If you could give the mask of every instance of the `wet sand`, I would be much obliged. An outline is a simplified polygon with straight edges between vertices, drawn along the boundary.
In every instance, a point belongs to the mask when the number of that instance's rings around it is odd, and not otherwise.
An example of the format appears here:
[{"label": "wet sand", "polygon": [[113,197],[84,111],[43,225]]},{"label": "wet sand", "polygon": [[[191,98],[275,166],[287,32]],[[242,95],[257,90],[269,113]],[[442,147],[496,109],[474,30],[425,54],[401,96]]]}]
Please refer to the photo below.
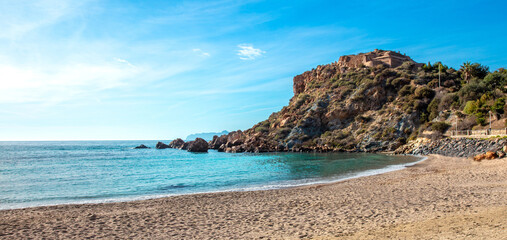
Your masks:
[{"label": "wet sand", "polygon": [[505,239],[507,232],[507,159],[487,160],[474,163],[471,159],[430,156],[428,160],[402,170],[378,175],[348,180],[336,183],[278,190],[247,192],[234,192],[190,195],[121,203],[66,205],[0,211],[0,239],[81,239],[92,238],[123,239],[267,239],[400,239]]}]

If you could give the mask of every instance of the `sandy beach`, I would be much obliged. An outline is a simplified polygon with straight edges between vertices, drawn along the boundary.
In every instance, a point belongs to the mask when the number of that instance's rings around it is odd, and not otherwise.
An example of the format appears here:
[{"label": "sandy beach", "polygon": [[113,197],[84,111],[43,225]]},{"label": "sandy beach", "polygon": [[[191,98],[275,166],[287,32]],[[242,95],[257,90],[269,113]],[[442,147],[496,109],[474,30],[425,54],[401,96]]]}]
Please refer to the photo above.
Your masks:
[{"label": "sandy beach", "polygon": [[120,239],[324,239],[507,239],[507,159],[486,160],[478,162],[463,158],[452,158],[432,155],[427,160],[402,170],[384,174],[348,180],[331,184],[276,190],[248,192],[234,192],[190,195],[121,203],[66,205],[0,211],[0,239],[85,239],[95,238]]}]

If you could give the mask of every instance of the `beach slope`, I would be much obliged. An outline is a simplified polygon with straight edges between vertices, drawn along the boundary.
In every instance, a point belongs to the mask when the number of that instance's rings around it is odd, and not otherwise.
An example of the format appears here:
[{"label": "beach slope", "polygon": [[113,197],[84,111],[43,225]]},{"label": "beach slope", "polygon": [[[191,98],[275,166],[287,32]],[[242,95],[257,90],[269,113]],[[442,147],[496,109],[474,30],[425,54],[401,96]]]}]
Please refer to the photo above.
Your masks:
[{"label": "beach slope", "polygon": [[452,158],[432,155],[427,160],[402,170],[379,175],[364,177],[331,184],[317,185],[288,189],[250,192],[234,192],[190,195],[121,203],[66,205],[0,211],[0,239],[24,238],[45,239],[121,238],[142,239],[256,239],[260,238],[283,239],[332,239],[336,238],[357,239],[425,239],[434,238],[457,239],[499,239],[507,235],[507,159],[501,159],[478,162],[463,158]]}]

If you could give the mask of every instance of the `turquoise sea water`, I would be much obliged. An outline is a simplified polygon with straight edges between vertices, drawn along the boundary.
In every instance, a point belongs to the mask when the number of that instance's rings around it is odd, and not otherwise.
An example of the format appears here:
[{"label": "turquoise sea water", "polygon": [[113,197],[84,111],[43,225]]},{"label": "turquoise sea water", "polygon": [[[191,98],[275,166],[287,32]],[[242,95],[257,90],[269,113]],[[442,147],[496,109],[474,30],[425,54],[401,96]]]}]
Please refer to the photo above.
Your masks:
[{"label": "turquoise sea water", "polygon": [[63,141],[61,142],[0,142],[0,209],[7,209],[59,204],[124,201],[194,193],[225,191],[241,191],[271,189],[335,181],[353,177],[369,175],[399,169],[421,159],[410,156],[390,156],[379,154],[328,153],[324,154],[310,153],[264,153],[260,154],[244,153],[233,154],[216,152],[212,150],[208,153],[190,153],[185,151],[172,149],[131,149],[141,143],[151,147],[155,147],[156,141]]}]

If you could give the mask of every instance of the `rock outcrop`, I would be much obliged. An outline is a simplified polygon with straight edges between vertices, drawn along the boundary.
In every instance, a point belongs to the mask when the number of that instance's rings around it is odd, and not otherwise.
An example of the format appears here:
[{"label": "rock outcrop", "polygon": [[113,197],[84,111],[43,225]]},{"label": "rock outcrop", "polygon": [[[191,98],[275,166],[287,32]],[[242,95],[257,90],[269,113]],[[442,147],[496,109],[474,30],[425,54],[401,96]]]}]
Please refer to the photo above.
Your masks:
[{"label": "rock outcrop", "polygon": [[179,149],[182,148],[182,147],[185,143],[186,142],[181,139],[182,138],[178,138],[170,142],[169,147],[171,148],[175,148]]},{"label": "rock outcrop", "polygon": [[[415,77],[421,70],[420,66],[408,57],[391,51],[376,50],[370,53],[341,57],[338,62],[319,66],[315,69],[294,77],[294,95],[287,106],[244,132],[238,131],[225,135],[214,137],[210,144],[210,148],[228,152],[313,151],[325,152],[330,151],[391,151],[403,144],[419,127],[421,114],[414,105],[420,108],[428,105],[432,101],[431,89],[427,95],[420,94],[417,99],[400,92],[405,85],[413,85],[410,93],[425,86],[415,83],[415,79],[424,79],[420,81],[431,81],[422,77]],[[357,64],[360,59],[365,59],[363,64]]]},{"label": "rock outcrop", "polygon": [[182,144],[181,147],[178,149],[183,150],[188,150],[188,147],[194,142],[192,141],[186,141],[188,142],[184,142],[183,146]]},{"label": "rock outcrop", "polygon": [[193,142],[192,140],[188,146],[187,151],[192,152],[208,152],[209,145],[208,144],[204,139],[200,138],[196,138]]},{"label": "rock outcrop", "polygon": [[158,142],[156,145],[156,149],[164,149],[169,148],[169,145],[165,144],[161,142]]},{"label": "rock outcrop", "polygon": [[148,147],[143,144],[140,145],[136,147],[133,148],[135,149],[149,149],[149,147]]},{"label": "rock outcrop", "polygon": [[[323,65],[294,77],[294,95],[286,106],[279,111],[271,114],[269,118],[244,131],[237,131],[221,136],[214,136],[209,144],[210,148],[226,152],[314,151],[323,152],[332,151],[365,152],[394,151],[408,141],[420,137],[439,139],[459,117],[461,122],[460,128],[469,129],[478,123],[484,124],[486,110],[495,108],[500,119],[506,117],[507,108],[505,102],[507,95],[504,87],[507,83],[507,70],[501,69],[493,73],[487,73],[487,68],[474,63],[476,70],[473,86],[463,83],[463,70],[458,71],[441,64],[419,64],[407,56],[391,51],[376,50],[372,52],[343,56],[335,63]],[[401,152],[416,154],[440,153],[444,155],[471,156],[476,153],[484,153],[486,149],[468,148],[467,143],[448,146],[441,142],[435,142],[439,147],[423,146]],[[474,113],[466,113],[463,109],[465,104],[471,107]],[[477,143],[479,147],[486,148],[485,143]],[[474,92],[480,84],[480,93]],[[461,150],[443,150],[454,147]]]}]

